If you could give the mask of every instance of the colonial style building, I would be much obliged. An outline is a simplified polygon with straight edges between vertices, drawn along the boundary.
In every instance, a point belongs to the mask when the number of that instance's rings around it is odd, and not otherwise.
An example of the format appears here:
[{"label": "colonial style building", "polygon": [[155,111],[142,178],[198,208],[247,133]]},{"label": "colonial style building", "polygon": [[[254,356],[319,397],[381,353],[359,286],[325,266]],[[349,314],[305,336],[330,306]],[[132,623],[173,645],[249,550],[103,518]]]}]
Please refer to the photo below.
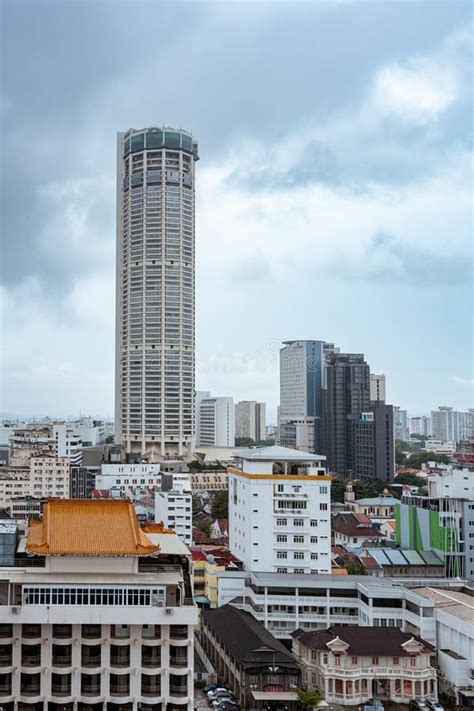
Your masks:
[{"label": "colonial style building", "polygon": [[214,610],[206,610],[202,613],[201,630],[201,643],[203,648],[219,675],[231,689],[243,709],[250,710],[262,709],[296,711],[297,707],[296,689],[300,686],[300,671],[290,652],[257,621],[250,614],[227,605]]},{"label": "colonial style building", "polygon": [[324,631],[306,632],[300,629],[293,633],[293,652],[302,669],[304,684],[310,688],[319,688],[327,702],[345,705],[362,704],[374,697],[406,704],[413,699],[423,699],[437,696],[437,683],[436,670],[429,664],[433,648],[422,640],[395,628],[388,628],[382,631],[372,627],[357,627],[333,626]]},{"label": "colonial style building", "polygon": [[13,565],[0,568],[0,706],[6,711],[60,709],[64,711],[120,710],[129,711],[190,711],[193,707],[193,632],[198,613],[192,598],[188,551],[175,534],[154,525],[149,535],[140,528],[131,503],[127,500],[87,500],[51,499],[45,505],[42,520],[31,522],[26,539],[20,539]]}]

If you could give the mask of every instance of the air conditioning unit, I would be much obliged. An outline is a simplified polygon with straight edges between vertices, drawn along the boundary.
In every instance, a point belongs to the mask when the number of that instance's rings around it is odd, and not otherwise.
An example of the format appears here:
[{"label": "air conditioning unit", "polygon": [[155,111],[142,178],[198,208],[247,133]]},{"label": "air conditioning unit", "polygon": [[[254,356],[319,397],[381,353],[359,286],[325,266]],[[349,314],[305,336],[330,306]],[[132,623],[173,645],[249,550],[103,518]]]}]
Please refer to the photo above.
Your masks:
[{"label": "air conditioning unit", "polygon": [[165,603],[161,600],[159,601],[157,601],[156,604],[158,607],[164,607]]},{"label": "air conditioning unit", "polygon": [[17,614],[21,611],[21,607],[17,606],[13,607],[12,608],[12,612],[16,614]]},{"label": "air conditioning unit", "polygon": [[167,614],[171,614],[173,613],[173,609],[174,608],[169,607],[165,608],[166,615]]}]

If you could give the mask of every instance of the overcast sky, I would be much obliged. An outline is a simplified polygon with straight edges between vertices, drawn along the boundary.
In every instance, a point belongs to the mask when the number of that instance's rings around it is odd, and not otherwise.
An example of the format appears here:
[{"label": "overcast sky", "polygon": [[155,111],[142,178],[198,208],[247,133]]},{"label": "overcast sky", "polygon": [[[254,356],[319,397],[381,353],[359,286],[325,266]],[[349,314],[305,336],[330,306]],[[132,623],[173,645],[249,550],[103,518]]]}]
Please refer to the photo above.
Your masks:
[{"label": "overcast sky", "polygon": [[472,405],[472,190],[471,138],[472,4],[469,0],[285,2],[60,2],[3,0],[1,103],[2,230],[3,372],[1,412],[20,414],[113,413],[116,130],[173,124],[191,130],[199,142],[201,159],[197,165],[197,387],[217,394],[268,401],[272,421],[278,399],[278,348],[281,340],[315,338],[337,343],[343,351],[364,352],[373,372],[386,373],[389,400],[416,414],[446,403],[462,410]]}]

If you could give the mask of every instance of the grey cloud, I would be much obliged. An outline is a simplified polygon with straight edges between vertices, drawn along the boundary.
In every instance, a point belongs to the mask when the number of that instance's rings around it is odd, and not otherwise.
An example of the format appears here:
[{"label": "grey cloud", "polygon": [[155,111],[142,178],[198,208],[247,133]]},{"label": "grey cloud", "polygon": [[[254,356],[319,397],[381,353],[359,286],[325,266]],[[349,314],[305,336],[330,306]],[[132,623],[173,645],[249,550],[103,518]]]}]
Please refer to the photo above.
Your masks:
[{"label": "grey cloud", "polygon": [[330,274],[348,281],[366,281],[379,284],[405,284],[423,288],[436,286],[445,287],[457,287],[473,283],[472,258],[470,254],[449,253],[448,248],[443,252],[437,253],[415,246],[407,241],[403,241],[395,235],[387,231],[378,231],[371,239],[367,249],[358,260],[336,260],[325,266]]}]

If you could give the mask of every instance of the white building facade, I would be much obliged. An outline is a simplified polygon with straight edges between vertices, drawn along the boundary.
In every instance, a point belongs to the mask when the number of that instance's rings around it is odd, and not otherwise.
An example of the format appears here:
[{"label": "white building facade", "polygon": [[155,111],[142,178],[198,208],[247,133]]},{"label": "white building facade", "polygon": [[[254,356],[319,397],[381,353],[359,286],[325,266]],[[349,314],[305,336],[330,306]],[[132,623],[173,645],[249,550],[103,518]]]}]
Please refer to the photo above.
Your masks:
[{"label": "white building facade", "polygon": [[195,163],[198,159],[198,145],[187,131],[168,128],[146,128],[117,134],[117,245],[115,443],[124,445],[127,451],[137,451],[155,461],[166,456],[185,456],[194,450],[195,310]]},{"label": "white building facade", "polygon": [[209,392],[200,391],[196,395],[196,444],[199,446],[232,447],[235,445],[235,411],[233,398],[229,397],[211,397]]},{"label": "white building facade", "polygon": [[190,489],[186,489],[182,486],[177,485],[176,487],[168,491],[155,492],[155,521],[163,523],[165,527],[173,529],[178,537],[187,545],[192,545],[192,495]]},{"label": "white building facade", "polygon": [[57,457],[50,455],[32,457],[26,467],[4,467],[0,469],[0,508],[4,507],[16,498],[29,497],[35,499],[41,499],[49,497],[57,497],[64,498],[69,496],[70,480],[70,460],[66,457]]},{"label": "white building facade", "polygon": [[370,401],[374,402],[378,402],[385,403],[386,399],[386,376],[383,374],[370,374]]},{"label": "white building facade", "polygon": [[95,489],[102,490],[107,490],[114,487],[119,489],[124,492],[131,488],[135,489],[138,487],[145,488],[156,487],[161,488],[161,478],[160,463],[123,464],[102,464],[100,473],[95,476]]},{"label": "white building facade", "polygon": [[[193,604],[188,569],[181,562],[187,559],[187,548],[172,534],[145,535],[138,526],[130,503],[126,501],[84,501],[68,500],[47,503],[42,522],[32,522],[26,545],[27,557],[15,567],[1,568],[0,643],[2,648],[0,702],[4,709],[51,709],[55,703],[64,711],[86,709],[116,709],[150,711],[158,709],[193,709],[193,629],[198,620],[197,609]],[[174,564],[160,562],[161,555]]]},{"label": "white building facade", "polygon": [[325,457],[277,446],[257,448],[236,453],[237,465],[229,468],[229,547],[232,553],[243,562],[246,570],[283,573],[329,573],[331,568],[330,511],[330,492],[331,480],[323,464]]}]

